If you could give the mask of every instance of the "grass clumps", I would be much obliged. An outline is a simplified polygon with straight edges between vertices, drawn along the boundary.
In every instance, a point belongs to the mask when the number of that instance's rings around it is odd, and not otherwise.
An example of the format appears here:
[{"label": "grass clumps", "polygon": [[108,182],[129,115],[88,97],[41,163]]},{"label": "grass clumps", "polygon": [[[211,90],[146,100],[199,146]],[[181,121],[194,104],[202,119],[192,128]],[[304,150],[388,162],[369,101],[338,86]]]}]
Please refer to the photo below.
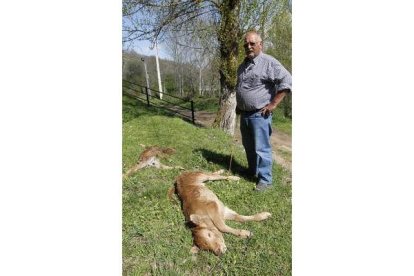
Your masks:
[{"label": "grass clumps", "polygon": [[[191,231],[184,226],[184,218],[179,205],[171,202],[167,199],[167,191],[173,185],[175,177],[181,173],[180,169],[160,170],[153,168],[143,169],[123,181],[123,238],[123,275],[291,275],[291,185],[285,182],[288,172],[278,166],[274,166],[274,188],[266,192],[257,194],[253,190],[255,183],[243,178],[239,182],[227,181],[214,181],[207,184],[227,206],[242,214],[251,214],[262,211],[272,212],[272,216],[268,221],[241,223],[227,221],[231,226],[252,231],[254,235],[251,239],[244,240],[229,234],[224,235],[228,251],[219,258],[212,253],[201,251],[196,256],[189,253],[192,244]],[[136,163],[139,155],[144,149],[141,144],[148,146],[153,145],[176,148],[176,153],[161,160],[163,164],[170,166],[181,166],[188,170],[199,170],[211,172],[221,169],[228,170],[231,158],[233,174],[239,169],[247,166],[242,146],[236,144],[230,136],[218,129],[197,127],[178,118],[174,118],[145,106],[134,100],[124,99],[123,132],[123,166],[124,172]]]}]

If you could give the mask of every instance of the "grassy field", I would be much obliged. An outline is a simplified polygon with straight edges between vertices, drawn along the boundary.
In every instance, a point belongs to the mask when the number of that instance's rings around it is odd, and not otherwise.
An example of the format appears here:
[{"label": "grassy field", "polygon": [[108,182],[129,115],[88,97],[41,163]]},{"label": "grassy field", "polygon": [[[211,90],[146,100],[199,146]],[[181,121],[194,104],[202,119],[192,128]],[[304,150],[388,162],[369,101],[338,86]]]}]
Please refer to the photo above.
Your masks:
[{"label": "grassy field", "polygon": [[[202,251],[194,256],[189,252],[192,245],[191,231],[185,227],[183,215],[178,204],[171,203],[167,198],[167,190],[173,185],[175,177],[182,171],[175,169],[171,170],[143,169],[123,182],[123,275],[291,275],[291,190],[289,173],[278,166],[273,167],[275,188],[260,194],[253,192],[255,183],[243,178],[236,182],[226,181],[215,181],[207,184],[227,206],[242,214],[251,214],[263,211],[272,212],[272,217],[266,221],[245,223],[227,222],[231,226],[252,231],[255,236],[246,240],[228,234],[224,235],[228,250],[223,256],[218,257],[209,252]],[[231,167],[233,175],[237,170],[247,165],[242,147],[234,143],[231,137],[218,129],[199,128],[178,118],[172,117],[141,104],[136,100],[124,97],[123,102],[123,165],[124,171],[137,162],[138,155],[144,150],[139,144],[175,147],[177,153],[163,160],[164,165],[181,166],[189,170],[214,171],[220,169],[229,170],[230,155],[234,155]]]}]

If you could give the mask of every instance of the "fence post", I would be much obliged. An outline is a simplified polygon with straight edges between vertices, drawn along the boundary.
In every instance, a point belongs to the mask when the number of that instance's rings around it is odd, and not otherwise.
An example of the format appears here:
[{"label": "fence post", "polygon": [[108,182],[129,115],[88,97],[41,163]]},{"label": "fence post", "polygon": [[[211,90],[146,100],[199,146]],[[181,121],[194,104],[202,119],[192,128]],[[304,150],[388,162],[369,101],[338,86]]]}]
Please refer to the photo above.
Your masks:
[{"label": "fence post", "polygon": [[146,85],[145,89],[146,93],[147,104],[148,108],[150,106],[149,97],[148,88]]},{"label": "fence post", "polygon": [[192,121],[194,125],[195,123],[194,108],[194,103],[192,99],[190,102],[191,102],[191,107],[192,117]]}]

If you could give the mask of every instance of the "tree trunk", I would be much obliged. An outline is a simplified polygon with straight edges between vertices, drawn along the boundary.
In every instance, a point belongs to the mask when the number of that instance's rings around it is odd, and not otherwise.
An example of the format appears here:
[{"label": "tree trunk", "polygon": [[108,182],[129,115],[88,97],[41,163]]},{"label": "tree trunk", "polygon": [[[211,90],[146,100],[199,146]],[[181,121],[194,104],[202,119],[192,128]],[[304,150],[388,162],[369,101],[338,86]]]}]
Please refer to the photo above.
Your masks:
[{"label": "tree trunk", "polygon": [[233,136],[235,132],[236,120],[236,115],[235,111],[236,105],[236,95],[234,90],[233,92],[231,92],[223,93],[221,98],[220,101],[220,109],[217,114],[215,119],[215,123],[214,124],[218,126],[232,136]]},{"label": "tree trunk", "polygon": [[220,102],[220,109],[217,114],[214,125],[219,127],[231,135],[234,135],[236,120],[235,107],[236,109],[236,98],[237,68],[237,59],[239,51],[238,46],[241,35],[240,30],[239,21],[238,21],[240,9],[240,0],[225,0],[222,2],[220,11],[222,18],[219,30],[218,37],[220,44],[220,89],[221,93]]}]

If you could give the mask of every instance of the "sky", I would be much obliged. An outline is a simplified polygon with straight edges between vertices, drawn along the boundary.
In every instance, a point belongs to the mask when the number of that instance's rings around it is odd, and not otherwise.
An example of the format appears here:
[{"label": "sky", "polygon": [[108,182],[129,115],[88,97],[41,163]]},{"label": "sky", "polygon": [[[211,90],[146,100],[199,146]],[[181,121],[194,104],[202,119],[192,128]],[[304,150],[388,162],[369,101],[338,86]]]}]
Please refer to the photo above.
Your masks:
[{"label": "sky", "polygon": [[[156,51],[154,47],[154,49],[151,49],[152,43],[146,40],[144,41],[137,41],[135,42],[133,47],[131,48],[133,49],[139,54],[150,56],[154,56],[156,55]],[[166,59],[170,59],[170,57],[167,53],[163,44],[162,43],[158,45],[159,53],[159,58]]]},{"label": "sky", "polygon": [[[155,56],[156,52],[155,48],[152,48],[152,42],[148,40],[136,40],[134,41],[129,43],[125,45],[123,45],[123,47],[128,49],[132,49],[139,54],[149,56]],[[168,54],[164,47],[163,43],[158,43],[159,58],[166,59],[171,59]],[[125,26],[128,26],[129,24],[128,20],[123,20],[121,24],[125,24]]]}]

